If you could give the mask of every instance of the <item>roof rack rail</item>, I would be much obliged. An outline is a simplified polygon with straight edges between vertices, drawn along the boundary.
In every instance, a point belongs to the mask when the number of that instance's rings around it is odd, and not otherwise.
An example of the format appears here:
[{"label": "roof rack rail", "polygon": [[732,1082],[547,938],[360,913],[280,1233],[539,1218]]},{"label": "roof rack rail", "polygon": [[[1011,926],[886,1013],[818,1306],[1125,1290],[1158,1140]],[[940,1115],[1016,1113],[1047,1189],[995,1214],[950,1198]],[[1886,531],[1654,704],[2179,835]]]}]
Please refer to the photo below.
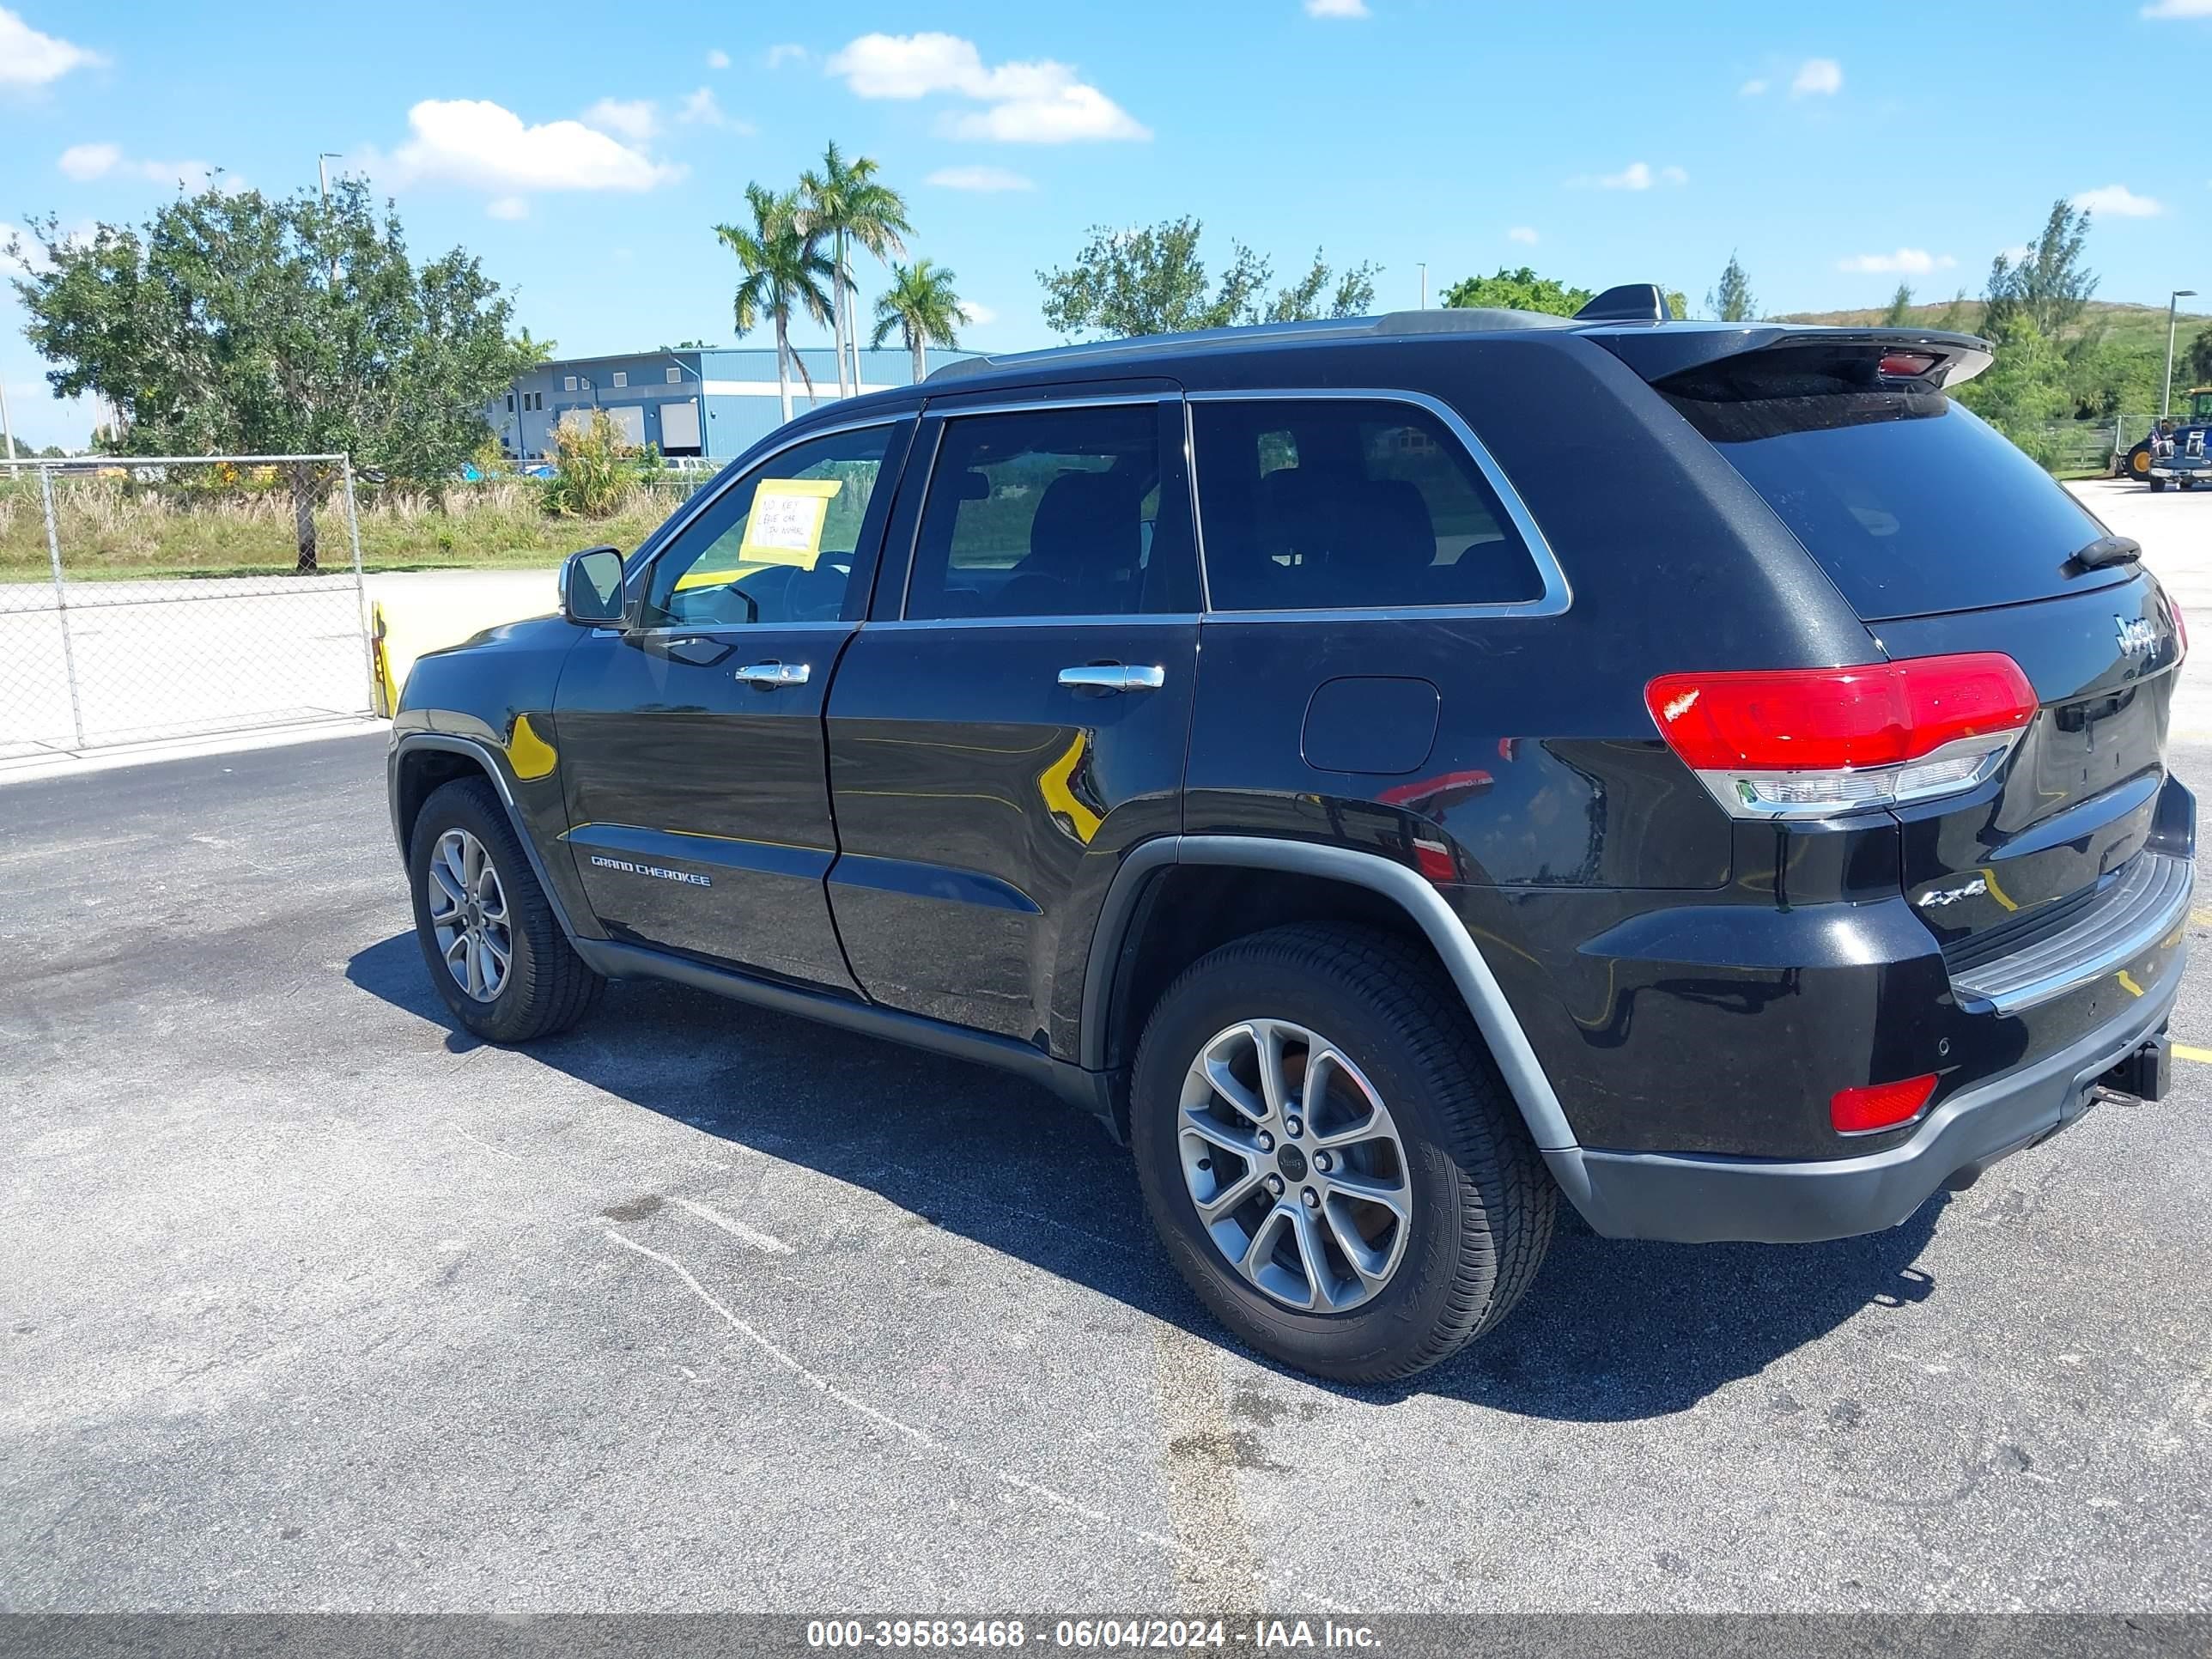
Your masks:
[{"label": "roof rack rail", "polygon": [[1656,284],[1632,283],[1613,286],[1595,296],[1575,313],[1575,320],[1584,322],[1609,321],[1662,323],[1672,319],[1665,294]]},{"label": "roof rack rail", "polygon": [[1389,313],[1374,316],[1242,325],[1091,342],[999,356],[981,356],[952,361],[929,372],[927,382],[954,380],[1042,360],[1061,362],[1141,357],[1176,351],[1237,347],[1285,339],[1341,337],[1348,335],[1411,336],[1572,327],[1575,319],[1503,308],[1445,307]]}]

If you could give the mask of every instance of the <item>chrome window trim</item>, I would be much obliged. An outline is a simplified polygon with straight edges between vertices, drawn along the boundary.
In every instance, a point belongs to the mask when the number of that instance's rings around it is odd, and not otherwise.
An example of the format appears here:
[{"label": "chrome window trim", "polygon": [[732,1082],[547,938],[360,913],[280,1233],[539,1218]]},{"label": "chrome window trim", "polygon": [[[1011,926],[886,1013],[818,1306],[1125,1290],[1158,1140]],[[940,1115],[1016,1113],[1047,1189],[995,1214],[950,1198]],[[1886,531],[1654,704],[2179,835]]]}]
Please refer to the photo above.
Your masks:
[{"label": "chrome window trim", "polygon": [[988,398],[972,404],[950,404],[937,399],[925,399],[924,409],[945,422],[978,415],[1036,412],[1067,409],[1122,406],[1166,402],[1183,397],[1182,392],[1162,390],[1146,392],[1120,393],[1066,398],[1026,398],[1001,401]]},{"label": "chrome window trim", "polygon": [[[669,522],[660,546],[635,568],[641,580],[649,580],[650,572],[696,520],[753,471],[793,449],[823,438],[881,427],[895,428],[902,421],[918,418],[918,410],[905,410],[886,416],[878,415],[811,428],[761,453],[747,465],[743,456],[729,465],[732,476],[719,486],[700,489],[678,510],[682,516]],[[664,631],[658,624],[654,629],[633,629],[634,634]],[[625,588],[630,577],[625,570]]]},{"label": "chrome window trim", "polygon": [[[1202,622],[1275,622],[1553,617],[1564,614],[1572,605],[1572,588],[1550,544],[1519,495],[1485,445],[1455,410],[1429,394],[1402,389],[1269,387],[1189,391],[1184,396],[1190,452],[1189,468],[1203,591],[1208,599]],[[1504,603],[1307,609],[1214,610],[1205,574],[1203,515],[1198,508],[1197,454],[1190,405],[1204,402],[1362,401],[1401,404],[1421,409],[1436,418],[1458,440],[1496,495],[1538,571],[1544,590],[1535,599]]]},{"label": "chrome window trim", "polygon": [[[946,428],[953,422],[981,416],[1028,413],[1090,408],[1157,405],[1186,400],[1182,391],[1161,391],[1061,399],[987,400],[951,408],[925,402],[925,412],[936,417],[936,427],[905,562],[906,568],[896,617],[869,623],[873,628],[1089,625],[1146,621],[1196,623],[1198,615],[1137,612],[1059,614],[1014,617],[914,618],[908,616],[921,530],[931,499]],[[1203,595],[1203,561],[1200,559],[1200,591]],[[1197,553],[1194,503],[1194,554]]]},{"label": "chrome window trim", "polygon": [[945,629],[1033,628],[1068,626],[1093,627],[1140,624],[1193,625],[1201,619],[1199,612],[1188,611],[1173,613],[1144,612],[1085,613],[1078,615],[921,618],[896,617],[869,622],[860,625],[869,630],[913,630]]}]

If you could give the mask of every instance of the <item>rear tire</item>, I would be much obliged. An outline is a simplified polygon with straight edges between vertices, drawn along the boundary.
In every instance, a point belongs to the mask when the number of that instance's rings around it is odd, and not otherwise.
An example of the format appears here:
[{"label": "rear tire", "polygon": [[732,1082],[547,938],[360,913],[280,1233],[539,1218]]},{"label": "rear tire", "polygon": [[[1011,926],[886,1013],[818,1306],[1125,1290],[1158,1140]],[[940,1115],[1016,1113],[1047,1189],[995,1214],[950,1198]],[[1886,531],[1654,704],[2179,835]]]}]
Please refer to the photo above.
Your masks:
[{"label": "rear tire", "polygon": [[[1504,1317],[1532,1281],[1546,1254],[1555,1216],[1558,1192],[1455,988],[1432,960],[1388,934],[1363,928],[1304,925],[1273,930],[1224,945],[1186,970],[1150,1016],[1132,1078],[1132,1139],[1140,1183],[1165,1250],[1206,1305],[1243,1342],[1291,1367],[1342,1382],[1376,1384],[1434,1366]],[[1270,1109],[1261,1068],[1272,1044],[1281,1103]],[[1352,1144],[1377,1121],[1389,1130],[1392,1152],[1379,1136]],[[1315,1073],[1325,1079],[1318,1101],[1307,1100],[1304,1083]],[[1199,1207],[1235,1202],[1206,1224]],[[1285,1182],[1279,1199],[1266,1186],[1269,1172]],[[1368,1190],[1389,1192],[1389,1206],[1362,1198]]]},{"label": "rear tire", "polygon": [[448,781],[431,794],[416,819],[410,840],[409,866],[417,935],[433,983],[457,1020],[475,1036],[498,1043],[522,1043],[573,1027],[595,1006],[606,982],[575,954],[561,928],[503,805],[483,778]]}]

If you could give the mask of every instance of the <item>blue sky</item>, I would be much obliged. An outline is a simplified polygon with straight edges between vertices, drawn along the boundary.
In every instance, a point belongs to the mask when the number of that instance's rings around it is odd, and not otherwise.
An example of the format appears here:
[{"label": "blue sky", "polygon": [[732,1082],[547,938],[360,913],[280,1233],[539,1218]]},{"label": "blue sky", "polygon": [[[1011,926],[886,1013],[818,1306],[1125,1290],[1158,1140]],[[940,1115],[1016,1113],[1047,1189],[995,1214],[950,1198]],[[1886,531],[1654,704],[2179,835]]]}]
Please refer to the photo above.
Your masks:
[{"label": "blue sky", "polygon": [[[1702,297],[1734,249],[1769,311],[1881,303],[1902,275],[1929,299],[1980,288],[1992,253],[2026,240],[2059,195],[2098,207],[2090,253],[2106,297],[2160,303],[2173,286],[2212,290],[2212,161],[2181,94],[2212,83],[2212,0],[2046,0],[1991,9],[1860,3],[1531,7],[1416,0],[1126,0],[1105,5],[939,0],[804,6],[517,3],[506,10],[392,0],[372,9],[138,0],[0,0],[0,226],[51,211],[67,227],[140,218],[209,163],[266,191],[313,185],[319,150],[396,198],[418,252],[466,243],[517,299],[519,320],[570,353],[612,351],[697,337],[729,343],[732,264],[710,226],[739,215],[747,179],[786,184],[834,137],[909,196],[919,252],[951,267],[978,313],[963,343],[1004,349],[1047,343],[1035,271],[1068,260],[1089,228],[1199,215],[1218,256],[1241,238],[1291,275],[1319,244],[1335,259],[1379,262],[1379,306],[1413,306],[1425,260],[1433,292],[1461,275],[1522,263],[1589,286],[1651,279]],[[48,398],[13,295],[0,299],[0,366],[22,436],[82,443],[89,415]],[[862,267],[864,308],[880,274]]]}]

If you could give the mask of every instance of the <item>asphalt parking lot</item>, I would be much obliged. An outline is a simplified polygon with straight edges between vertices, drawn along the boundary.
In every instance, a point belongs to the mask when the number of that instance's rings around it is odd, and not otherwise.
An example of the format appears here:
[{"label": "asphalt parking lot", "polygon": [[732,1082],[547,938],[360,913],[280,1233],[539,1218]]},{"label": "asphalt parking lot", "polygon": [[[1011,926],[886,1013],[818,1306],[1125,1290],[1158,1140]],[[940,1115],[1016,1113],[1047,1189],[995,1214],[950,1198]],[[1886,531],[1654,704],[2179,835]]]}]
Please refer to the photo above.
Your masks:
[{"label": "asphalt parking lot", "polygon": [[[2176,1094],[2156,1107],[2107,1109],[1884,1236],[1822,1247],[1684,1249],[1563,1237],[1522,1310],[1453,1364],[1388,1393],[1317,1386],[1227,1346],[1153,1249],[1127,1162],[1089,1123],[1014,1081],[670,988],[618,985],[586,1028],[526,1054],[479,1046],[456,1033],[423,976],[384,811],[380,736],[8,786],[0,811],[0,1063],[7,1124],[0,1169],[0,1609],[862,1609],[959,1613],[1024,1608],[2212,1610],[2212,1064],[2179,1062]],[[2212,1047],[2212,948],[2201,944],[2173,1026],[2180,1042]],[[2212,787],[2212,742],[2176,749],[2181,775]]]}]

